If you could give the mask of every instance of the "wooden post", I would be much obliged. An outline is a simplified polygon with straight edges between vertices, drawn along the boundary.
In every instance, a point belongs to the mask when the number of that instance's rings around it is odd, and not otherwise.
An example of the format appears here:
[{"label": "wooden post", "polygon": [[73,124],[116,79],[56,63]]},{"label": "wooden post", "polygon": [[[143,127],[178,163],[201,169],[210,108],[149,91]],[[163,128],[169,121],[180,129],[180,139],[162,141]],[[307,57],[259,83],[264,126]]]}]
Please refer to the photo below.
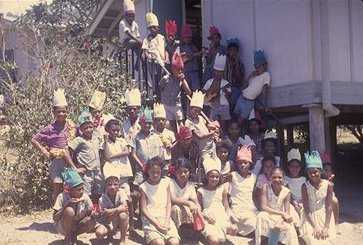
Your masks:
[{"label": "wooden post", "polygon": [[309,106],[308,104],[309,112],[309,123],[310,145],[310,149],[313,150],[317,150],[321,151],[325,150],[325,140],[324,119],[324,111],[321,105],[317,104],[310,104]]},{"label": "wooden post", "polygon": [[288,150],[292,147],[294,143],[293,132],[293,126],[289,125],[288,127],[287,125],[287,142]]}]

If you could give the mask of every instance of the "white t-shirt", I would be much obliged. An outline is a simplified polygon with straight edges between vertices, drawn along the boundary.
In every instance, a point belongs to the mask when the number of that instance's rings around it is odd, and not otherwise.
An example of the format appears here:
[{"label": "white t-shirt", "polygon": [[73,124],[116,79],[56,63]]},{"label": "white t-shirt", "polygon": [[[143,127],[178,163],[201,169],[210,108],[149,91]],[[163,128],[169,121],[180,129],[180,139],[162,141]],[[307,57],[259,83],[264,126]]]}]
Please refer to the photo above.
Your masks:
[{"label": "white t-shirt", "polygon": [[221,174],[226,174],[230,172],[231,172],[231,161],[229,160],[225,163],[224,167],[222,163],[222,167]]},{"label": "white t-shirt", "polygon": [[129,37],[126,33],[126,31],[128,31],[134,35],[134,36],[139,37],[140,37],[139,28],[138,24],[134,21],[132,22],[131,27],[125,20],[121,20],[119,26],[119,31],[120,41],[122,42],[126,41],[124,40],[129,38]]},{"label": "white t-shirt", "polygon": [[195,188],[192,182],[188,181],[186,185],[183,189],[180,188],[176,182],[175,179],[172,179],[170,183],[170,191],[175,194],[176,197],[184,200],[188,200],[192,199],[197,198]]},{"label": "white t-shirt", "polygon": [[295,178],[291,178],[287,176],[286,175],[285,179],[291,192],[293,199],[298,202],[302,202],[302,197],[301,188],[302,184],[304,184],[306,180],[306,178],[304,177]]},{"label": "white t-shirt", "polygon": [[[225,92],[222,89],[220,92],[220,105],[229,105],[228,100],[227,100]],[[213,82],[213,79],[211,79],[207,81],[203,88],[203,90],[208,90],[211,86]],[[221,88],[225,86],[229,83],[227,80],[223,79],[221,81],[220,88]],[[205,101],[204,103],[205,105],[209,105],[212,103]],[[225,88],[230,92],[232,90],[228,87],[229,88]]]},{"label": "white t-shirt", "polygon": [[247,99],[252,100],[256,99],[261,93],[264,86],[265,85],[270,85],[270,82],[271,78],[269,73],[267,72],[262,73],[262,74],[255,77],[250,80],[248,87],[243,90],[242,89],[243,97]]},{"label": "white t-shirt", "polygon": [[253,199],[253,192],[254,186],[256,182],[256,175],[252,174],[249,177],[245,178],[236,172],[232,172],[232,180],[230,183],[230,191],[233,210],[234,209],[249,211],[255,211],[257,210],[254,204]]},{"label": "white t-shirt", "polygon": [[147,38],[143,40],[142,49],[144,50],[148,50],[148,52],[152,54],[155,58],[159,58],[163,61],[167,60],[166,59],[166,53],[165,49],[166,45],[165,37],[163,35],[159,34],[157,34],[154,39],[148,40]]}]

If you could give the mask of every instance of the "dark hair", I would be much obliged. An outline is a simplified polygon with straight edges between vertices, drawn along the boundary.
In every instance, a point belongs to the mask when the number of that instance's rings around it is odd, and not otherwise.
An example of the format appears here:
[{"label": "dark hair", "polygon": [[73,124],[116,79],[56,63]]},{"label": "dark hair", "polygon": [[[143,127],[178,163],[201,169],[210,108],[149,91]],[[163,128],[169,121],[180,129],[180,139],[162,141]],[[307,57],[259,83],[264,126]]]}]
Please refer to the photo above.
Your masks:
[{"label": "dark hair", "polygon": [[53,106],[52,109],[53,107],[53,111],[54,111],[59,108],[65,107],[67,110],[68,106]]},{"label": "dark hair", "polygon": [[229,47],[234,47],[238,49],[239,51],[240,48],[238,44],[234,42],[233,42],[229,44],[228,43],[227,49],[231,48]]},{"label": "dark hair", "polygon": [[106,123],[105,128],[106,132],[111,126],[116,125],[114,126],[118,126],[120,125],[120,121],[116,119],[111,119]]},{"label": "dark hair", "polygon": [[222,148],[226,148],[229,151],[232,145],[231,141],[229,140],[220,140],[222,141],[218,141],[216,144],[216,148],[217,152]]},{"label": "dark hair", "polygon": [[264,163],[268,161],[272,161],[276,167],[276,160],[274,156],[265,156],[261,161],[261,166],[262,164],[261,170],[262,170]]},{"label": "dark hair", "polygon": [[177,170],[179,168],[187,168],[191,174],[192,170],[192,166],[190,160],[184,157],[181,157],[177,159],[174,164],[175,166],[175,170]]},{"label": "dark hair", "polygon": [[280,167],[275,167],[272,172],[272,175],[275,171],[279,170],[283,175],[285,178],[285,171]]},{"label": "dark hair", "polygon": [[302,167],[302,162],[300,160],[296,159],[291,159],[291,160],[287,162],[287,166],[289,166],[292,161],[295,161],[299,163],[300,167]]},{"label": "dark hair", "polygon": [[112,181],[114,181],[119,182],[119,178],[115,176],[110,176],[106,178],[105,183],[106,184],[107,184]]},{"label": "dark hair", "polygon": [[250,125],[252,122],[256,122],[257,123],[259,127],[259,131],[261,132],[263,131],[261,127],[262,125],[262,123],[260,119],[256,118],[252,118],[248,120],[247,131],[248,133],[252,133],[250,131]]},{"label": "dark hair", "polygon": [[272,142],[274,145],[277,151],[278,146],[278,142],[277,139],[273,138],[266,138],[268,139],[263,139],[261,142],[262,149],[264,149],[267,141]]},{"label": "dark hair", "polygon": [[96,108],[89,106],[88,105],[89,112],[96,111],[101,111],[96,109]]},{"label": "dark hair", "polygon": [[155,157],[154,157],[147,161],[146,165],[146,169],[148,170],[153,166],[158,166],[162,169],[164,168],[165,164],[165,162],[161,157],[157,156]]}]

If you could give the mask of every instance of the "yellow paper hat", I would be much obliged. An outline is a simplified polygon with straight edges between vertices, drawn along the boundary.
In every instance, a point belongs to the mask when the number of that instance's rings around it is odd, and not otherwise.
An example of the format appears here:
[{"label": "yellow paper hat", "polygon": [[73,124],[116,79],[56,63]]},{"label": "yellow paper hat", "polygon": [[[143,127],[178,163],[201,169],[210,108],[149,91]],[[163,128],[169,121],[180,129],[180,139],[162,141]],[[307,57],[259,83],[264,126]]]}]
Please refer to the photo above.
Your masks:
[{"label": "yellow paper hat", "polygon": [[96,90],[93,94],[93,95],[89,104],[89,107],[91,107],[97,110],[102,110],[106,97],[106,93],[102,92]]},{"label": "yellow paper hat", "polygon": [[287,159],[288,162],[292,160],[297,160],[301,162],[301,155],[299,150],[295,148],[293,148],[288,152]]},{"label": "yellow paper hat", "polygon": [[130,89],[126,90],[125,94],[125,98],[127,106],[141,106],[141,95],[140,91],[136,88],[132,88],[134,89],[128,90]]},{"label": "yellow paper hat", "polygon": [[110,121],[112,119],[116,119],[112,114],[108,113],[103,115],[102,114],[101,120],[103,120],[103,125],[106,125],[108,121]]},{"label": "yellow paper hat", "polygon": [[56,89],[58,90],[54,91],[53,102],[53,106],[57,107],[61,107],[68,106],[65,96],[64,91],[64,89]]},{"label": "yellow paper hat", "polygon": [[164,107],[165,106],[159,103],[155,103],[154,106],[154,118],[166,118],[166,112]]},{"label": "yellow paper hat", "polygon": [[270,130],[266,130],[264,137],[264,139],[272,139],[270,138],[274,139],[277,139],[277,133],[274,131]]},{"label": "yellow paper hat", "polygon": [[197,90],[197,91],[194,92],[192,96],[191,103],[190,101],[190,106],[199,107],[199,108],[203,108],[204,100],[204,96],[205,96],[202,92]]},{"label": "yellow paper hat", "polygon": [[124,12],[130,12],[128,13],[133,12],[133,13],[135,12],[135,8],[134,1],[132,0],[124,0],[123,4]]},{"label": "yellow paper hat", "polygon": [[218,170],[216,171],[221,172],[221,160],[220,162],[219,158],[211,158],[207,157],[209,158],[205,158],[203,162],[203,166],[205,171],[205,174],[209,174],[207,173],[213,170]]},{"label": "yellow paper hat", "polygon": [[146,13],[146,15],[147,27],[154,26],[159,26],[158,18],[157,17],[154,13],[150,12]]}]

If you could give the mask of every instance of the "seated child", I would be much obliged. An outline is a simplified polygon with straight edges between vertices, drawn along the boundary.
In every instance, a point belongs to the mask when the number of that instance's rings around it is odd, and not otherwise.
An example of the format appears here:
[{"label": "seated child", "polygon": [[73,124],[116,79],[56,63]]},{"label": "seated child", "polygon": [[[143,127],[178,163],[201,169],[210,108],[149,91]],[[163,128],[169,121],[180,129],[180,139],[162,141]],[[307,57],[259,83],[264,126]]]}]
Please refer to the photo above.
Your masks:
[{"label": "seated child", "polygon": [[101,116],[102,109],[106,98],[106,93],[95,90],[93,94],[89,104],[88,105],[88,109],[91,114],[93,119],[94,129],[94,135],[99,138],[100,142],[101,141],[103,140],[104,128],[104,120]]},{"label": "seated child", "polygon": [[205,226],[202,234],[208,239],[208,244],[219,244],[225,242],[227,239],[226,235],[236,235],[237,231],[237,226],[230,223],[231,213],[228,202],[228,194],[227,185],[220,185],[221,169],[220,161],[209,158],[205,160],[205,166],[206,179],[203,187],[199,188],[197,194],[199,202],[202,208],[202,215],[204,219]]},{"label": "seated child", "polygon": [[260,201],[259,199],[261,195],[261,191],[263,186],[267,184],[270,184],[270,178],[273,170],[276,166],[275,158],[266,156],[262,160],[262,173],[258,175],[256,183],[255,194],[254,192],[255,203],[256,205],[259,209],[260,211]]},{"label": "seated child", "polygon": [[189,160],[185,158],[179,158],[174,165],[175,173],[171,175],[175,178],[171,178],[170,189],[170,194],[171,198],[172,206],[171,216],[178,230],[181,225],[192,225],[194,220],[193,219],[193,215],[201,211],[200,208],[197,197],[194,184],[189,179],[192,168],[191,164]]},{"label": "seated child", "polygon": [[164,166],[164,161],[159,157],[155,157],[147,161],[146,167],[147,177],[145,182],[140,185],[140,189],[141,195],[140,202],[142,217],[143,230],[147,244],[155,245],[166,244],[174,245],[179,244],[179,238],[177,230],[174,223],[171,219],[170,179],[161,177]]},{"label": "seated child", "polygon": [[53,207],[54,211],[53,218],[57,232],[65,236],[64,240],[66,245],[70,245],[74,244],[80,234],[88,232],[94,229],[95,225],[95,221],[91,218],[92,208],[92,202],[89,196],[83,192],[84,188],[82,179],[76,171],[72,168],[64,169],[63,176],[65,187],[64,192],[59,194]]},{"label": "seated child", "polygon": [[80,174],[84,181],[84,190],[86,194],[91,196],[93,203],[97,203],[99,198],[102,193],[103,183],[103,179],[101,169],[99,153],[100,149],[100,142],[98,138],[93,136],[93,129],[94,129],[92,116],[88,110],[84,110],[78,119],[79,128],[81,135],[75,138],[75,139],[69,146],[70,154],[76,158],[76,164],[77,170]]},{"label": "seated child", "polygon": [[243,126],[243,122],[248,119],[252,110],[255,106],[255,101],[262,93],[265,110],[268,111],[267,98],[267,88],[270,84],[271,79],[270,75],[267,71],[267,61],[265,55],[263,51],[255,51],[254,54],[254,61],[255,71],[253,71],[242,88],[242,93],[237,100],[234,112],[238,117],[239,126]]},{"label": "seated child", "polygon": [[105,181],[106,189],[102,195],[99,200],[99,205],[101,212],[99,219],[99,223],[97,227],[95,232],[97,239],[103,239],[106,235],[110,239],[115,234],[118,229],[121,234],[120,244],[126,244],[126,235],[128,224],[128,218],[129,220],[127,202],[128,198],[124,190],[119,188],[119,178],[115,176],[108,176]]},{"label": "seated child", "polygon": [[142,44],[142,40],[140,38],[139,27],[135,20],[135,8],[134,4],[132,0],[125,0],[123,1],[124,13],[124,19],[121,20],[119,25],[119,29],[120,41],[122,42],[123,46],[127,48],[128,49],[132,49],[138,54]]},{"label": "seated child", "polygon": [[254,142],[256,146],[256,158],[259,159],[261,158],[263,154],[261,153],[263,152],[262,147],[262,142],[264,138],[264,133],[262,129],[262,123],[260,119],[256,118],[252,118],[248,120],[247,134]]},{"label": "seated child", "polygon": [[293,218],[290,214],[290,199],[291,193],[289,189],[284,186],[284,174],[283,170],[279,168],[275,168],[272,172],[271,177],[271,183],[265,184],[262,187],[260,195],[260,200],[261,212],[258,214],[255,235],[256,245],[261,245],[261,237],[267,238],[271,241],[277,239],[281,244],[295,245],[299,245],[296,231],[292,222]]}]

